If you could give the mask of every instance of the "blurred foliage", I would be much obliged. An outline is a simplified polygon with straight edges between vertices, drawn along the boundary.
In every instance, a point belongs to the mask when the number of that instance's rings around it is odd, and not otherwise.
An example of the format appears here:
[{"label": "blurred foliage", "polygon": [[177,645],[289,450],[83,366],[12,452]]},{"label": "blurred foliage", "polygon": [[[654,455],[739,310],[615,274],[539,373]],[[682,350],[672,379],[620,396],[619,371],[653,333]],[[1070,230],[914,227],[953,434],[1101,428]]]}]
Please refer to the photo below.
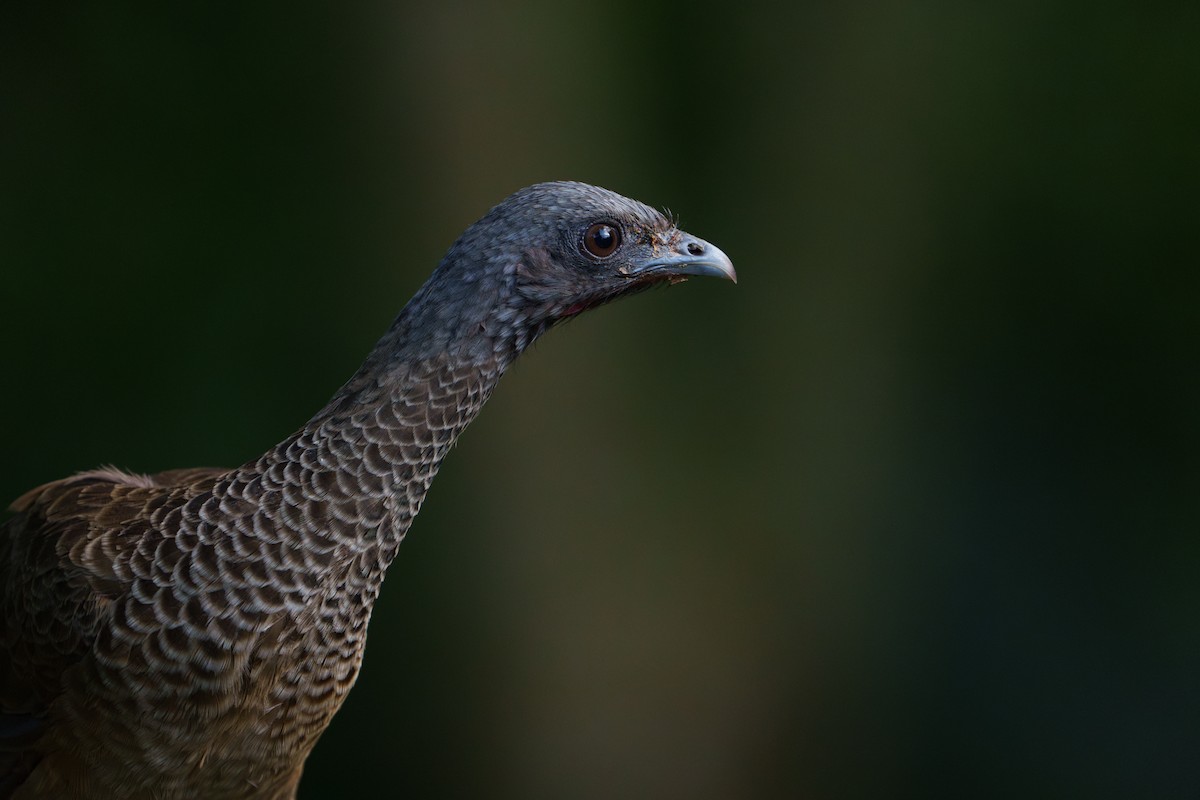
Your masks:
[{"label": "blurred foliage", "polygon": [[415,4],[37,4],[17,1],[0,10],[0,348],[5,362],[3,496],[102,462],[144,471],[246,461],[300,425],[340,385],[459,231],[514,188],[548,178],[588,180],[678,212],[686,228],[721,245],[739,266],[739,286],[700,281],[612,306],[552,334],[518,365],[449,460],[387,581],[359,685],[311,758],[300,796],[583,798],[1193,796],[1200,790],[1200,324],[1196,237],[1200,192],[1200,4],[888,3]]}]

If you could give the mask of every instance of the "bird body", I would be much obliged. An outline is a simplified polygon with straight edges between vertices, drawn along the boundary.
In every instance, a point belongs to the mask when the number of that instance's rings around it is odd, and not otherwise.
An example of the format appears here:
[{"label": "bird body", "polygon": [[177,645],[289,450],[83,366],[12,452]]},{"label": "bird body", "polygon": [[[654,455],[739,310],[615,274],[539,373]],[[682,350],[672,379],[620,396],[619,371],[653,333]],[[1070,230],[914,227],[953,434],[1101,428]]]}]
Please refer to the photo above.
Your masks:
[{"label": "bird body", "polygon": [[734,278],[731,263],[717,248],[680,231],[657,211],[584,183],[553,183],[529,187],[502,202],[463,234],[347,384],[304,426],[260,457],[234,469],[179,470],[148,476],[99,469],[35,488],[16,500],[0,532],[0,780],[0,798],[289,798],[296,792],[304,761],[348,693],[360,669],[370,614],[385,574],[443,459],[515,358],[545,330],[587,308],[653,285],[703,273]]}]

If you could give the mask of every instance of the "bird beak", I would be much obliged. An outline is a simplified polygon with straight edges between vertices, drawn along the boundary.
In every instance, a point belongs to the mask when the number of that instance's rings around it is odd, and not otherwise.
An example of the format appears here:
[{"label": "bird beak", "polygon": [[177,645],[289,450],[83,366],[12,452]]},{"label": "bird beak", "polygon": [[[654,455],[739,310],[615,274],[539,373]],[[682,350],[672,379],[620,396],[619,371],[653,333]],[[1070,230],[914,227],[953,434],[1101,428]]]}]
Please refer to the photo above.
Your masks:
[{"label": "bird beak", "polygon": [[672,247],[670,253],[660,257],[653,257],[644,263],[635,265],[629,273],[630,277],[641,279],[660,277],[712,276],[737,282],[736,272],[730,259],[726,254],[714,245],[689,234],[684,234]]}]

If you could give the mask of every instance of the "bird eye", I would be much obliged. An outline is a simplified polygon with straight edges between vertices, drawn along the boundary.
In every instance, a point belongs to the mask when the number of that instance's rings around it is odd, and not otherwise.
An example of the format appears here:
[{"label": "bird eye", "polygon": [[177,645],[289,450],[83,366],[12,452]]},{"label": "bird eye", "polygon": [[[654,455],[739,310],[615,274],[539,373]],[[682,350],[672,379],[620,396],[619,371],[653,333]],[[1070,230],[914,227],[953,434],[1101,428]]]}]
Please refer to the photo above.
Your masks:
[{"label": "bird eye", "polygon": [[613,254],[619,246],[621,241],[620,230],[615,226],[604,223],[597,223],[590,226],[584,234],[582,244],[587,253],[596,258],[605,258]]}]

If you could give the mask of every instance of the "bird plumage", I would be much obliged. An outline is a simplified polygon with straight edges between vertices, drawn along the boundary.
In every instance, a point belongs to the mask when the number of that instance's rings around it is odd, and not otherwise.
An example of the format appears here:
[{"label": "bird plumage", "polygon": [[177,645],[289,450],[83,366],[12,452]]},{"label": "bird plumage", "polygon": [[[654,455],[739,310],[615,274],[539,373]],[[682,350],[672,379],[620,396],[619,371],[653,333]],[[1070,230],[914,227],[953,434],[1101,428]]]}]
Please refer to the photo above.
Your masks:
[{"label": "bird plumage", "polygon": [[[515,358],[547,328],[583,310],[647,286],[696,274],[734,275],[726,257],[645,205],[585,184],[557,183],[528,187],[498,205],[462,235],[353,376],[309,422],[265,454],[235,469],[178,470],[144,477],[104,468],[38,487],[17,499],[0,531],[0,771],[0,798],[285,798],[294,796],[305,758],[351,688],[360,668],[368,623],[381,582],[443,458]],[[611,255],[596,256],[582,239],[593,225],[608,226],[620,244]]]}]

